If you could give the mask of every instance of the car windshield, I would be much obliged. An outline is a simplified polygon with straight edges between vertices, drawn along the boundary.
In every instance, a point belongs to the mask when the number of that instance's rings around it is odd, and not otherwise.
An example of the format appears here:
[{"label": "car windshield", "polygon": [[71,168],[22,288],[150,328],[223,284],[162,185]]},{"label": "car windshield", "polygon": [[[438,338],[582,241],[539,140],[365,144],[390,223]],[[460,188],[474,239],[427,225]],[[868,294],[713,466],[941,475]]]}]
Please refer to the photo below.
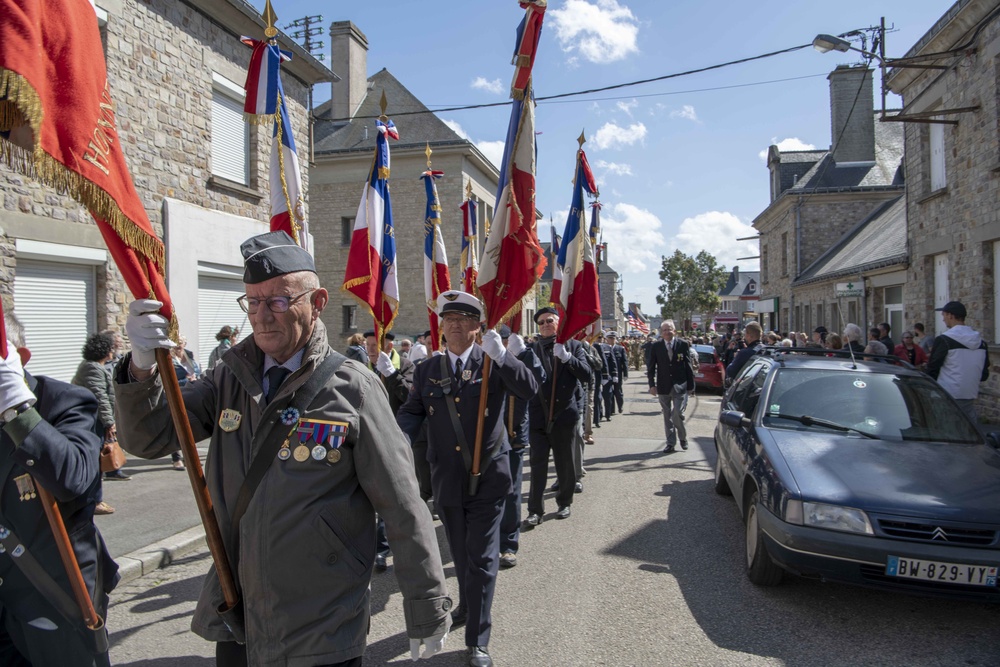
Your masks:
[{"label": "car windshield", "polygon": [[981,436],[939,385],[925,376],[884,373],[862,373],[840,370],[797,368],[781,368],[775,375],[763,414],[763,422],[766,427],[796,430],[856,431],[862,434],[888,440],[933,441],[952,443],[981,443]]}]

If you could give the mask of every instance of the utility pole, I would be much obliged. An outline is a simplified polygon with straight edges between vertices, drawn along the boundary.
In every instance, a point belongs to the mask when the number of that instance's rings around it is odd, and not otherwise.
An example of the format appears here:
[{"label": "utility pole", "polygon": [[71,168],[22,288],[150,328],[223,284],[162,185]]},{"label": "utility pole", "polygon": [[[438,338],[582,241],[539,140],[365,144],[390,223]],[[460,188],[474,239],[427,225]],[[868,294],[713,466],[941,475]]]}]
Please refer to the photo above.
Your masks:
[{"label": "utility pole", "polygon": [[[300,18],[286,25],[284,29],[299,28],[294,32],[290,33],[293,38],[302,41],[302,45],[306,51],[321,61],[325,61],[325,53],[317,54],[313,53],[313,49],[321,49],[325,46],[323,41],[314,41],[313,38],[322,33],[322,26],[316,25],[323,21],[323,15],[313,15]],[[307,108],[309,123],[308,129],[309,141],[309,160],[311,166],[314,162],[314,128],[313,105],[313,88],[309,86]]]}]

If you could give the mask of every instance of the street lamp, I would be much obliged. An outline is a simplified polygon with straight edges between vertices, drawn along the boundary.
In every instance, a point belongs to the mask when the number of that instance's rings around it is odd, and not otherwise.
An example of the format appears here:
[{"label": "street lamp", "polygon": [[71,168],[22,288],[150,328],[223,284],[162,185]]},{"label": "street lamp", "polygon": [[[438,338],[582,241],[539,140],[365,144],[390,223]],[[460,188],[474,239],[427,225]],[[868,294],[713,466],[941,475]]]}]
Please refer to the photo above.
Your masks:
[{"label": "street lamp", "polygon": [[832,51],[846,52],[852,48],[848,41],[838,37],[826,34],[817,35],[812,44],[815,49],[821,53],[825,53]]}]

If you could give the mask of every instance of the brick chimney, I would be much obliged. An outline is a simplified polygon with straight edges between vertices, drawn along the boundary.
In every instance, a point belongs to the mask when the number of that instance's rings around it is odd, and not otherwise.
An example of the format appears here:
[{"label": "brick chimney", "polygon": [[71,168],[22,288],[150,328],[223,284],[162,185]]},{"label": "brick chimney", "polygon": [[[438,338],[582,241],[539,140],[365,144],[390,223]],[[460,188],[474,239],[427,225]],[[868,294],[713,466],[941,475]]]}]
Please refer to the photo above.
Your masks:
[{"label": "brick chimney", "polygon": [[368,42],[366,36],[350,21],[339,21],[331,23],[329,34],[331,39],[331,69],[341,77],[340,81],[331,83],[331,111],[334,118],[351,118],[367,93],[367,58]]},{"label": "brick chimney", "polygon": [[854,162],[875,162],[873,85],[872,80],[872,70],[864,67],[842,65],[836,68],[828,77],[830,84],[831,130],[832,152],[834,159],[837,163]]}]

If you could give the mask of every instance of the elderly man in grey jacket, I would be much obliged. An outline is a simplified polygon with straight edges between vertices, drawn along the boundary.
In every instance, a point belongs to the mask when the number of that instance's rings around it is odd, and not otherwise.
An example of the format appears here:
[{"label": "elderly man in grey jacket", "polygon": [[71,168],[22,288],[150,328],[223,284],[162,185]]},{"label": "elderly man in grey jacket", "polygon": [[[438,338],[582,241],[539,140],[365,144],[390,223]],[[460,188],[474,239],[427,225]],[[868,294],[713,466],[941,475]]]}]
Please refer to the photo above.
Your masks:
[{"label": "elderly man in grey jacket", "polygon": [[[382,516],[397,557],[395,570],[402,594],[412,657],[427,657],[441,651],[450,623],[451,600],[446,594],[442,564],[430,514],[419,496],[409,447],[392,417],[384,387],[376,376],[332,350],[319,315],[328,302],[328,292],[319,285],[312,257],[282,231],[250,238],[244,245],[246,295],[239,301],[248,314],[254,333],[225,354],[220,364],[181,391],[196,439],[211,438],[206,469],[208,486],[230,561],[234,565],[244,607],[245,637],[223,622],[217,612],[223,599],[214,569],[207,575],[192,623],[195,633],[217,644],[217,665],[360,666],[369,624],[369,587],[375,553],[375,512]],[[156,371],[154,349],[171,346],[157,301],[133,301],[127,326],[134,352],[116,375],[120,443],[132,454],[153,459],[179,447]],[[262,450],[275,451],[236,531],[231,514],[256,454]],[[310,378],[323,376],[333,371],[319,388]]]}]

